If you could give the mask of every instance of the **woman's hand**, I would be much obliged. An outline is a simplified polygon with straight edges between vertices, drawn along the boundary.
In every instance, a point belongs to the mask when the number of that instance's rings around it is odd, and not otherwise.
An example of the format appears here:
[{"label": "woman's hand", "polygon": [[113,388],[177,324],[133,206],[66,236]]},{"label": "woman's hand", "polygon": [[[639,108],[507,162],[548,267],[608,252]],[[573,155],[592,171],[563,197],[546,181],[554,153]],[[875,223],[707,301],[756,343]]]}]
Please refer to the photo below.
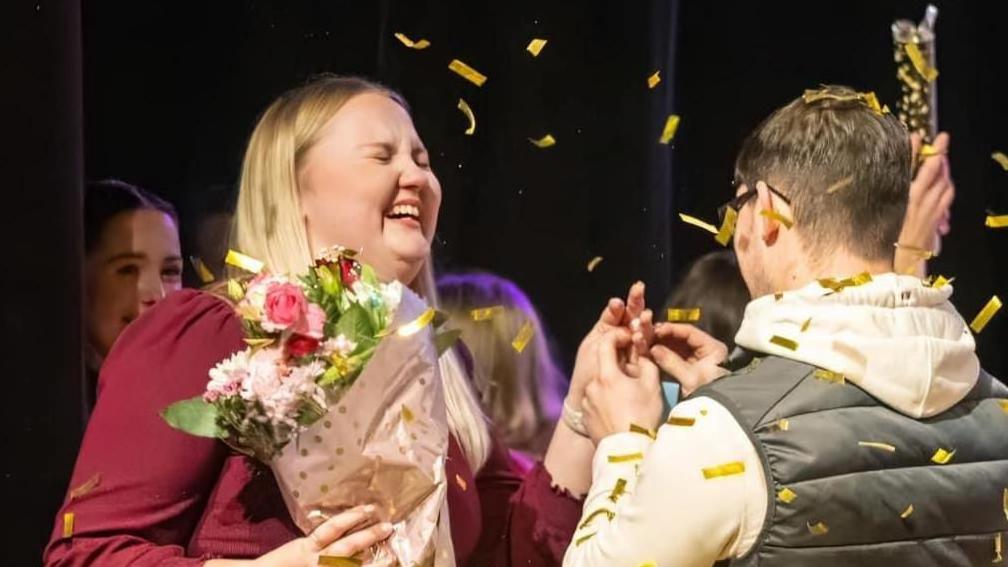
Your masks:
[{"label": "woman's hand", "polygon": [[585,423],[591,438],[596,445],[603,438],[614,433],[629,431],[631,424],[654,430],[661,419],[663,407],[658,367],[646,357],[639,357],[635,363],[629,363],[630,351],[634,348],[631,333],[625,329],[615,329],[606,333],[596,344],[598,375],[586,387],[582,405],[585,416]]},{"label": "woman's hand", "polygon": [[252,561],[211,560],[205,563],[205,567],[223,567],[243,565],[247,567],[317,567],[320,556],[351,557],[386,539],[393,531],[391,523],[376,523],[375,507],[370,505],[353,508],[340,513],[328,519],[307,536],[293,540]]},{"label": "woman's hand", "polygon": [[610,299],[596,323],[582,341],[578,349],[567,398],[569,405],[577,410],[580,406],[585,387],[597,373],[597,362],[596,349],[599,342],[606,333],[615,328],[630,326],[631,322],[640,318],[645,313],[645,302],[644,298],[645,286],[641,281],[630,286],[626,302],[616,298]]},{"label": "woman's hand", "polygon": [[[895,259],[895,269],[897,273],[908,273],[922,276],[926,275],[926,255],[913,249],[928,251],[935,255],[940,252],[941,237],[949,233],[950,208],[955,196],[955,185],[951,178],[947,154],[949,146],[949,135],[941,132],[932,144],[935,154],[924,158],[910,186],[907,208],[898,242],[903,248],[897,248]],[[917,162],[921,144],[921,136],[914,134],[911,138],[913,150],[912,161]]]},{"label": "woman's hand", "polygon": [[651,356],[660,368],[680,383],[683,397],[687,396],[698,388],[729,372],[719,366],[728,358],[728,351],[726,345],[692,325],[673,323],[659,323],[655,328],[655,343],[650,350]]}]

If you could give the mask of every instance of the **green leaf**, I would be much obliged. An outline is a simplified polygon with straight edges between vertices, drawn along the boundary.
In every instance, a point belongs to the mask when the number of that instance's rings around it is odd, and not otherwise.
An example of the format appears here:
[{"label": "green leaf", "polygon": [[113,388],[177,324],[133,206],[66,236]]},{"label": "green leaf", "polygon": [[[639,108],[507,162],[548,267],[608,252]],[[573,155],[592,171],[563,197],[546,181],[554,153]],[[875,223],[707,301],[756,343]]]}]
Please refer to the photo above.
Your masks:
[{"label": "green leaf", "polygon": [[342,285],[339,278],[334,275],[326,266],[318,266],[315,270],[319,278],[322,289],[327,295],[334,296],[340,293],[342,289]]},{"label": "green leaf", "polygon": [[218,413],[216,407],[203,400],[201,395],[193,398],[173,403],[162,411],[162,417],[170,426],[195,436],[214,438],[222,438],[226,436],[226,432],[218,426],[217,419]]},{"label": "green leaf", "polygon": [[379,283],[379,280],[375,271],[370,265],[362,265],[361,271],[360,278],[363,282],[372,286],[377,287]]},{"label": "green leaf", "polygon": [[436,349],[439,356],[452,347],[457,343],[461,335],[462,331],[458,329],[453,329],[438,333],[437,333],[434,340]]},{"label": "green leaf", "polygon": [[336,334],[342,334],[351,341],[358,342],[361,338],[374,336],[374,332],[369,314],[363,307],[356,303],[352,303],[344,312],[336,324],[335,329]]}]

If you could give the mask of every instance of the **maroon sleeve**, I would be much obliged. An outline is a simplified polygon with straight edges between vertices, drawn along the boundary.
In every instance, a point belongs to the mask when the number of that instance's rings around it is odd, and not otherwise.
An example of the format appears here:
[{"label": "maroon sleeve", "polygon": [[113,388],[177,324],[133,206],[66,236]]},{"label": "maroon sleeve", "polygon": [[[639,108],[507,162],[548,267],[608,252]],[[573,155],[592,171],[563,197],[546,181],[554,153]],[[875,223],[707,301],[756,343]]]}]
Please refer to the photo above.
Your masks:
[{"label": "maroon sleeve", "polygon": [[476,478],[482,512],[482,531],[478,548],[470,565],[507,567],[511,566],[532,567],[560,566],[581,515],[583,501],[552,485],[552,477],[540,461],[523,475],[503,444],[495,438],[490,457]]},{"label": "maroon sleeve", "polygon": [[[56,518],[55,529],[43,558],[46,566],[201,566],[205,558],[185,558],[185,549],[219,475],[228,450],[216,440],[194,437],[170,428],[159,414],[170,403],[199,395],[207,384],[209,367],[241,347],[242,329],[230,306],[214,296],[185,289],[170,296],[131,325],[118,340],[103,367],[99,381],[100,394],[83,439],[67,497]],[[89,492],[71,500],[72,489],[97,478],[99,484]],[[73,535],[64,538],[64,516],[73,512]]]}]

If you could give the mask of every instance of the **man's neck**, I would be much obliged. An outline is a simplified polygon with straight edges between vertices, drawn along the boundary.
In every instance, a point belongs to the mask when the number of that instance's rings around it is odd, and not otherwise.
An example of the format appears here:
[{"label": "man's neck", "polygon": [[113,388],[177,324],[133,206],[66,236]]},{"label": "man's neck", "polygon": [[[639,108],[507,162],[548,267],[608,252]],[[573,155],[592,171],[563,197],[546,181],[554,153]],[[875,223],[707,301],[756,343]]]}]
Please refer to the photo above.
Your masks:
[{"label": "man's neck", "polygon": [[843,252],[837,252],[819,262],[800,262],[786,275],[789,279],[782,288],[786,290],[798,289],[818,280],[828,278],[835,278],[840,279],[866,272],[873,275],[893,272],[893,266],[891,260],[881,260],[871,261]]}]

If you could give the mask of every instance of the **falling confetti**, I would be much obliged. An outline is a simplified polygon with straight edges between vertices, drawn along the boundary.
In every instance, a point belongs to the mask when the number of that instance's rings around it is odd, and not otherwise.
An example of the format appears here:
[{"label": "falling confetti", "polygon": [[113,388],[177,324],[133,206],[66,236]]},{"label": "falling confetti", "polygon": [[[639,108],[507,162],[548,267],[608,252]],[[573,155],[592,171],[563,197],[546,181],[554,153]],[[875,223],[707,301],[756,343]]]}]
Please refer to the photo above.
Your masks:
[{"label": "falling confetti", "polygon": [[428,308],[415,320],[402,326],[397,330],[397,334],[402,337],[410,336],[418,332],[432,322],[436,313],[433,308]]},{"label": "falling confetti", "polygon": [[988,215],[985,220],[985,226],[992,228],[1003,228],[1008,226],[1008,215]]},{"label": "falling confetti", "polygon": [[476,122],[474,114],[470,106],[464,99],[460,98],[457,107],[465,115],[469,122],[469,127],[463,132],[467,135],[473,135],[476,128]]},{"label": "falling confetti", "polygon": [[532,338],[534,333],[534,329],[530,321],[526,321],[521,328],[515,338],[512,342],[512,346],[517,353],[522,353],[526,347],[528,343]]},{"label": "falling confetti", "polygon": [[596,256],[589,261],[587,265],[587,272],[593,272],[603,260],[603,256]]},{"label": "falling confetti", "polygon": [[991,156],[1004,170],[1008,171],[1008,155],[998,151],[993,153]]},{"label": "falling confetti", "polygon": [[970,324],[970,328],[976,333],[978,334],[984,329],[991,319],[998,311],[1003,306],[1001,301],[996,295],[991,297],[991,298],[983,308],[976,316]]},{"label": "falling confetti", "polygon": [[248,256],[233,250],[229,250],[225,259],[225,263],[252,273],[258,273],[264,268],[264,263]]},{"label": "falling confetti", "polygon": [[677,131],[680,121],[680,116],[673,114],[668,116],[658,143],[666,145],[670,143]]},{"label": "falling confetti", "polygon": [[703,229],[713,234],[718,234],[718,228],[713,225],[690,215],[679,213],[679,216],[682,221],[686,223]]},{"label": "falling confetti", "polygon": [[417,50],[421,50],[430,46],[431,44],[428,40],[422,39],[415,41],[412,40],[403,33],[394,33],[395,37],[404,45],[409,48]]},{"label": "falling confetti", "polygon": [[656,71],[650,76],[649,76],[647,80],[648,88],[652,89],[656,86],[661,82],[660,71]]},{"label": "falling confetti", "polygon": [[672,322],[697,322],[701,317],[701,308],[697,307],[698,308],[671,308],[667,309],[667,321]]},{"label": "falling confetti", "polygon": [[457,59],[453,59],[449,65],[449,69],[479,87],[480,87],[486,82],[487,77],[463,62]]},{"label": "falling confetti", "polygon": [[525,49],[534,57],[538,57],[540,53],[547,43],[546,39],[535,38],[531,40]]},{"label": "falling confetti", "polygon": [[195,256],[189,256],[190,262],[197,274],[203,284],[209,284],[215,281],[215,277],[213,273],[205,263],[203,260]]},{"label": "falling confetti", "polygon": [[737,220],[737,212],[734,208],[728,207],[725,212],[725,216],[721,225],[715,237],[716,241],[723,246],[727,246],[733,237]]},{"label": "falling confetti", "polygon": [[549,148],[555,145],[556,141],[554,137],[550,134],[546,134],[546,135],[539,139],[538,140],[530,138],[528,139],[530,143],[541,149]]}]

